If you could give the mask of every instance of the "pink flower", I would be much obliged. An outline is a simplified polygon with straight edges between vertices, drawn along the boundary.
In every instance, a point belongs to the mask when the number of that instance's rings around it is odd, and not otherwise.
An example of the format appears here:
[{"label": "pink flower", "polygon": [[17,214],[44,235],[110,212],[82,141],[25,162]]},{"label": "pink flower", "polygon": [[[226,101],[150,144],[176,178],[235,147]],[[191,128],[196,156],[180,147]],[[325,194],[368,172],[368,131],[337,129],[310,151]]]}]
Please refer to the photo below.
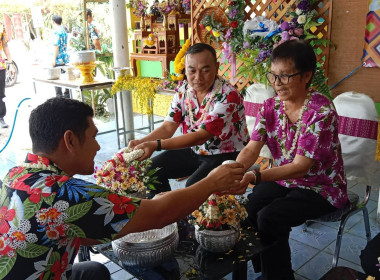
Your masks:
[{"label": "pink flower", "polygon": [[295,28],[294,33],[294,34],[298,36],[302,36],[304,32],[302,28]]},{"label": "pink flower", "polygon": [[317,140],[316,136],[312,134],[307,134],[309,135],[306,135],[300,139],[300,146],[308,152],[311,153],[313,153],[315,150],[317,142]]}]

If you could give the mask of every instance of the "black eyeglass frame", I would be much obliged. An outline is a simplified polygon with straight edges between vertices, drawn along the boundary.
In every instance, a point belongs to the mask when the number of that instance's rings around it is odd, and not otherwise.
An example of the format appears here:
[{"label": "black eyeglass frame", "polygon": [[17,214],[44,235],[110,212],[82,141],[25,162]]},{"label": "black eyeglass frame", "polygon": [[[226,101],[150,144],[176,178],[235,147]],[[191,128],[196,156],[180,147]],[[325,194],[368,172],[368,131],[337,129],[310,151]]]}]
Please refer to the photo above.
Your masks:
[{"label": "black eyeglass frame", "polygon": [[[281,84],[285,85],[289,83],[291,77],[293,77],[301,74],[303,73],[302,71],[294,74],[289,75],[285,74],[282,74],[278,75],[271,72],[267,72],[266,75],[267,80],[271,83],[274,84],[275,84],[277,79],[281,82]],[[272,83],[268,77],[268,75],[272,75],[274,76],[274,80]],[[282,80],[282,78],[284,78],[286,77],[288,78],[286,83],[285,84]]]}]

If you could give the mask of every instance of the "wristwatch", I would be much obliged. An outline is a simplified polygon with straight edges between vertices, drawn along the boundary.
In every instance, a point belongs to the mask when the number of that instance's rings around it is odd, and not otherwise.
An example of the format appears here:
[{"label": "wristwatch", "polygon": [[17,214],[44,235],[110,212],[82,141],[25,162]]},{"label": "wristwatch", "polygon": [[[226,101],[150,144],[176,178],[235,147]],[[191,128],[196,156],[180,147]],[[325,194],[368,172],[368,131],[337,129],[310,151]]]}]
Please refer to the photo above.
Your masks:
[{"label": "wristwatch", "polygon": [[255,180],[251,182],[250,183],[254,185],[258,185],[261,181],[261,174],[259,170],[255,169],[254,169],[249,172],[253,172],[255,176]]},{"label": "wristwatch", "polygon": [[161,139],[157,139],[156,142],[157,140],[157,147],[156,151],[161,151]]}]

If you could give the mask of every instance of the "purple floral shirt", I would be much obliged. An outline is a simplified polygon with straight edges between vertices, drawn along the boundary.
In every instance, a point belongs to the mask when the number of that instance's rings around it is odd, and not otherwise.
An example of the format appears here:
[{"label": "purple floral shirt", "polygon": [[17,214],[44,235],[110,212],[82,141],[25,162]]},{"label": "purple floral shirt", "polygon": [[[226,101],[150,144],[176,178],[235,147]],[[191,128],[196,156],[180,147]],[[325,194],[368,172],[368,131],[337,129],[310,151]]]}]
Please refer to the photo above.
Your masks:
[{"label": "purple floral shirt", "polygon": [[292,143],[296,133],[297,123],[288,123],[285,129],[286,141],[282,139],[283,132],[282,130],[284,111],[283,104],[277,96],[266,100],[258,115],[251,139],[255,141],[265,141],[271,152],[276,166],[281,166],[286,164],[292,162],[296,154],[314,159],[315,163],[309,171],[303,178],[282,180],[276,182],[284,187],[293,188],[297,187],[310,189],[315,191],[330,202],[334,207],[341,208],[347,203],[347,184],[344,172],[343,160],[341,154],[341,148],[338,136],[338,115],[331,101],[320,93],[313,92],[307,106],[302,118],[301,128],[296,148],[292,154],[289,160],[282,155],[281,146],[286,148],[287,152],[291,149]]},{"label": "purple floral shirt", "polygon": [[[192,88],[187,92],[188,87],[190,87],[186,81],[180,86],[177,93],[174,97],[166,119],[168,121],[175,122],[182,125],[182,133],[184,134],[197,131],[202,128],[214,135],[202,145],[197,145],[192,147],[193,151],[200,155],[210,155],[235,152],[242,150],[249,140],[248,130],[245,119],[245,113],[243,103],[243,98],[233,86],[224,80],[218,78],[214,84],[212,91],[206,95],[201,105],[198,104],[196,94]],[[218,88],[218,83],[223,83],[219,91],[215,95],[211,102],[207,112],[205,112],[204,118],[199,122],[205,109],[207,103],[212,95],[213,90]],[[188,102],[188,93],[190,94],[190,99],[194,121],[191,127]]]}]

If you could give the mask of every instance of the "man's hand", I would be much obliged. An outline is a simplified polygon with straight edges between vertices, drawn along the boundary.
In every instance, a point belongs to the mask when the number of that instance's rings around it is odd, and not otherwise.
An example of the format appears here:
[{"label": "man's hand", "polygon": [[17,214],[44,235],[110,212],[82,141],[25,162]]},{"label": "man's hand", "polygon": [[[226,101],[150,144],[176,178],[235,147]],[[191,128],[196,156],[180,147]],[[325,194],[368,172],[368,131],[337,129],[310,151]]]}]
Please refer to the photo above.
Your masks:
[{"label": "man's hand", "polygon": [[238,163],[233,163],[229,164],[222,165],[214,169],[210,172],[206,178],[208,179],[211,185],[215,188],[215,192],[223,192],[228,191],[231,189],[241,188],[241,182],[245,173],[242,164]]},{"label": "man's hand", "polygon": [[141,140],[130,140],[128,146],[128,148],[133,149],[138,145],[142,143]]},{"label": "man's hand", "polygon": [[152,154],[157,148],[157,142],[155,141],[147,141],[149,142],[145,142],[134,147],[134,150],[141,149],[145,150],[144,151],[144,153],[140,158],[136,159],[141,161],[146,159],[150,157]]},{"label": "man's hand", "polygon": [[11,75],[14,75],[15,71],[15,67],[13,63],[9,64],[9,71]]},{"label": "man's hand", "polygon": [[231,190],[226,191],[226,193],[236,195],[241,195],[245,193],[247,188],[250,183],[251,182],[256,179],[254,174],[251,172],[246,172],[243,177],[244,178],[240,181],[240,185],[238,187],[230,189]]}]

